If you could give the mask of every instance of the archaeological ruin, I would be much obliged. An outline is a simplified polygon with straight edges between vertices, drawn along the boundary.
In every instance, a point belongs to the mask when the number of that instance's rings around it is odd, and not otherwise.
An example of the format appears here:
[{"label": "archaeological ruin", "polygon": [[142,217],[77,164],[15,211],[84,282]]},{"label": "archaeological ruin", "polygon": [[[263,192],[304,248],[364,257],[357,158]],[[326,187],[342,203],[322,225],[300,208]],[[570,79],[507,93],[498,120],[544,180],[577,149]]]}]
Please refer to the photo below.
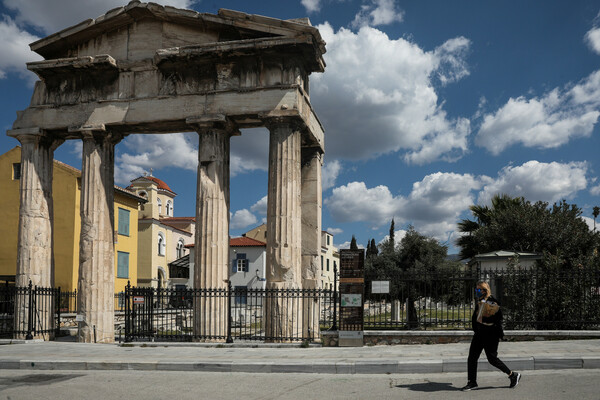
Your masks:
[{"label": "archaeological ruin", "polygon": [[[282,20],[221,9],[216,15],[133,1],[94,19],[90,19],[30,44],[31,48],[45,60],[26,64],[38,77],[29,108],[20,112],[9,134],[22,144],[22,168],[16,284],[25,287],[30,280],[38,286],[53,287],[53,239],[52,168],[55,149],[66,140],[83,140],[80,258],[78,290],[79,341],[110,342],[114,341],[114,270],[113,181],[115,145],[127,135],[197,131],[199,137],[195,249],[195,288],[226,288],[228,276],[230,138],[245,128],[265,127],[270,131],[268,179],[267,251],[267,288],[316,288],[321,242],[321,169],[324,150],[324,131],[309,101],[309,74],[324,71],[325,42],[307,19]],[[212,303],[212,309],[196,320],[195,330],[223,330],[223,308]],[[275,301],[266,305],[266,312],[277,313],[279,319],[267,329],[290,330],[287,312]]]}]

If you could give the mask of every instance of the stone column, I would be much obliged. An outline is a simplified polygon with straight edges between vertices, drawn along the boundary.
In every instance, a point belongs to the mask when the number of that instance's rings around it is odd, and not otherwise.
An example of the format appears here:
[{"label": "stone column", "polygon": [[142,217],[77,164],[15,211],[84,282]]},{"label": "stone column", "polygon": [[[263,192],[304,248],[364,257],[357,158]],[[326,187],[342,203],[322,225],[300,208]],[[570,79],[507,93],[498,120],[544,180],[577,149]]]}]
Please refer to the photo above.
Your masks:
[{"label": "stone column", "polygon": [[[268,289],[300,289],[302,283],[301,252],[301,134],[299,125],[292,119],[274,118],[265,122],[270,132],[267,218],[267,269],[266,276]],[[291,337],[300,335],[302,328],[297,305],[288,297],[277,296],[274,292],[266,299],[265,318],[266,337]]]},{"label": "stone column", "polygon": [[[26,132],[9,131],[9,135],[16,137],[21,142],[21,161],[20,198],[16,282],[17,287],[28,287],[30,280],[32,285],[47,288],[54,286],[53,227],[53,204],[52,195],[53,163],[54,151],[63,141],[49,136],[37,128]],[[28,331],[29,303],[28,295],[24,295],[16,300],[15,327],[17,331]],[[45,327],[54,328],[53,308],[50,303],[42,302],[37,308],[37,320],[43,319]],[[42,304],[47,305],[50,309],[39,308]],[[51,339],[51,335],[44,335],[44,339]],[[36,334],[37,339],[43,337]]]},{"label": "stone column", "polygon": [[120,135],[106,132],[99,128],[83,131],[82,178],[81,200],[80,204],[81,228],[79,261],[78,300],[78,314],[83,316],[83,321],[79,322],[78,331],[78,342],[87,342],[109,343],[114,342],[114,194],[114,146],[122,139]]},{"label": "stone column", "polygon": [[322,227],[322,181],[321,177],[322,157],[322,149],[315,147],[302,147],[302,168],[301,173],[302,185],[301,189],[302,227],[302,288],[315,290],[314,296],[306,294],[304,298],[303,313],[303,337],[319,338],[319,315],[321,310],[319,298],[317,291],[320,273],[320,262]]},{"label": "stone column", "polygon": [[195,334],[203,338],[218,336],[225,338],[227,331],[227,301],[226,294],[229,266],[229,195],[230,139],[232,129],[217,129],[213,123],[195,124],[199,135],[196,217],[194,283],[194,287],[203,291],[202,297],[195,300],[195,311],[194,326]]}]

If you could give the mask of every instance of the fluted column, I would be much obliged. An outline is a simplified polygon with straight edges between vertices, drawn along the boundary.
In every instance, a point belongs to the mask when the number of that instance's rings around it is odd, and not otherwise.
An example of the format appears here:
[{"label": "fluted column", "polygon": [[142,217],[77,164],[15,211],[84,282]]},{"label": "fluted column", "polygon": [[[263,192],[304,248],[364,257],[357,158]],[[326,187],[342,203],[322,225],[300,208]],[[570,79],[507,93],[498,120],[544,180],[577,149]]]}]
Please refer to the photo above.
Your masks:
[{"label": "fluted column", "polygon": [[81,222],[78,292],[78,314],[83,316],[83,320],[78,323],[78,342],[89,342],[107,343],[114,342],[114,148],[122,136],[99,130],[83,130],[82,183],[80,208]]},{"label": "fluted column", "polygon": [[322,150],[318,147],[302,147],[302,154],[301,184],[302,236],[302,288],[315,290],[314,296],[305,295],[303,299],[303,337],[319,338],[319,326],[320,304],[316,295],[320,273],[320,264],[322,221],[322,177],[321,173],[322,161]]},{"label": "fluted column", "polygon": [[196,300],[194,324],[195,334],[201,337],[225,337],[227,325],[227,300],[224,295],[227,285],[229,266],[229,187],[230,143],[231,129],[218,129],[211,124],[207,126],[195,125],[199,135],[196,217],[194,287],[203,290],[206,296]]},{"label": "fluted column", "polygon": [[[19,214],[18,244],[16,274],[16,287],[27,287],[31,280],[32,285],[49,288],[54,286],[53,227],[53,212],[52,189],[54,151],[63,141],[49,136],[38,129],[22,134],[16,134],[8,133],[20,140],[21,146],[20,209]],[[16,301],[15,325],[16,331],[27,331],[27,326],[29,313],[28,304],[28,298],[21,298]],[[44,319],[44,327],[51,327],[54,320],[52,308],[48,310],[41,308],[41,303],[37,309],[38,319]],[[49,340],[51,335],[44,338]]]},{"label": "fluted column", "polygon": [[[301,134],[299,126],[292,119],[276,118],[265,121],[270,132],[267,215],[267,289],[300,289],[302,282],[301,255]],[[301,335],[302,325],[297,314],[297,305],[293,305],[287,299],[278,297],[267,299],[265,311],[267,337],[291,337]]]}]

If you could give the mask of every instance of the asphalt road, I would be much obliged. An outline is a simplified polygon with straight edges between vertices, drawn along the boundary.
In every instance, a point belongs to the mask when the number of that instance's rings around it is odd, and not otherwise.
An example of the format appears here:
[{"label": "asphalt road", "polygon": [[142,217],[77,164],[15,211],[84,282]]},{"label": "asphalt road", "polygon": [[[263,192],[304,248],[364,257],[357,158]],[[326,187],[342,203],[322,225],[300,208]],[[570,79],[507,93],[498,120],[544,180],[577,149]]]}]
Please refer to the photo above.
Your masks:
[{"label": "asphalt road", "polygon": [[125,399],[129,400],[144,399],[261,399],[299,399],[303,400],[316,399],[476,399],[553,399],[600,400],[600,382],[598,370],[577,370],[527,371],[519,385],[514,389],[508,389],[508,379],[500,372],[483,372],[478,375],[480,389],[465,393],[459,390],[466,382],[466,373],[389,375],[274,374],[223,373],[211,372],[99,371],[42,371],[0,370],[0,400],[49,399],[84,399],[88,400]]}]

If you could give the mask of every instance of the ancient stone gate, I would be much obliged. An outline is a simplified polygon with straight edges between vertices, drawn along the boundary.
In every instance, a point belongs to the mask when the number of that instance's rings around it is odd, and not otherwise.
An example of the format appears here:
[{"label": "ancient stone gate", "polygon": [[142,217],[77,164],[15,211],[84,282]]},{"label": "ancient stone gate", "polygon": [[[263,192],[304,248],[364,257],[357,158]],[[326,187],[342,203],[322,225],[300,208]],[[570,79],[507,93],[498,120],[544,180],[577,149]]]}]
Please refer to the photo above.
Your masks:
[{"label": "ancient stone gate", "polygon": [[[78,314],[84,315],[77,334],[80,341],[92,342],[94,326],[98,342],[114,341],[113,315],[114,265],[113,187],[114,147],[121,139],[129,134],[195,131],[199,134],[195,259],[195,287],[226,287],[228,264],[229,202],[229,138],[239,134],[239,129],[264,126],[270,130],[267,232],[267,288],[315,288],[316,284],[321,232],[321,170],[324,147],[323,129],[310,104],[308,77],[313,72],[323,72],[325,45],[318,31],[305,19],[287,21],[224,10],[216,15],[133,1],[93,20],[88,20],[31,44],[32,50],[43,56],[45,61],[28,63],[28,68],[39,76],[29,108],[21,112],[8,134],[22,142],[22,167],[17,270],[16,284],[24,286],[31,279],[34,285],[53,286],[53,241],[52,168],[54,150],[66,140],[83,140],[82,166],[81,221]],[[208,324],[198,322],[197,329],[220,329],[221,324],[213,323],[224,317],[216,307]],[[285,329],[287,317],[276,303],[266,307],[281,315],[278,329]]]}]

